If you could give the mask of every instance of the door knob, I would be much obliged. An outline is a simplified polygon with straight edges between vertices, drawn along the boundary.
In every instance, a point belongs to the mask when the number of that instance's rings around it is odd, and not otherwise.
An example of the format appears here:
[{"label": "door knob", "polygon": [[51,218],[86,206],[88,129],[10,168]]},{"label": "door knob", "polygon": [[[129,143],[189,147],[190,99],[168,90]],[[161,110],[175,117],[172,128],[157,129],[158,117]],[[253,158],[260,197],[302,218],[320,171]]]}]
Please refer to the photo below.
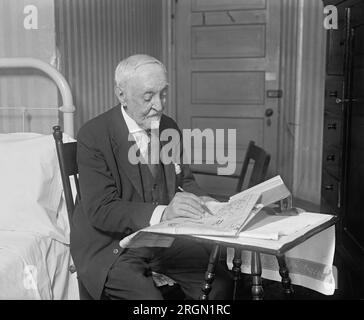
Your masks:
[{"label": "door knob", "polygon": [[272,116],[274,112],[273,109],[269,108],[265,110],[265,116],[267,117],[271,117]]}]

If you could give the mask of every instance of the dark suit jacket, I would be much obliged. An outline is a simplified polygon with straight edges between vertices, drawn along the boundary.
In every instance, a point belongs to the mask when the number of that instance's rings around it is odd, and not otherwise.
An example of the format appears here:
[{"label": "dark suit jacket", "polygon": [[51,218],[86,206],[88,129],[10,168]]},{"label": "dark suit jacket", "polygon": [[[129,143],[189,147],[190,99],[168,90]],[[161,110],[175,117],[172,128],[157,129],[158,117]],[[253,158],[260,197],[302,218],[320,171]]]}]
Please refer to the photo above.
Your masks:
[{"label": "dark suit jacket", "polygon": [[[78,142],[77,158],[78,160],[81,201],[77,203],[71,224],[71,251],[79,277],[92,296],[96,299],[100,298],[107,275],[111,266],[122,252],[119,242],[122,238],[148,225],[156,204],[144,202],[141,179],[138,166],[131,164],[128,160],[128,149],[136,142],[128,141],[128,130],[119,105],[86,123],[80,130],[77,138]],[[182,165],[182,174],[176,177],[174,164],[165,165],[165,170],[169,199],[172,199],[179,184],[183,189],[198,195],[207,195],[197,186],[188,165]],[[160,130],[167,128],[179,129],[173,119],[163,115],[160,124]]]}]

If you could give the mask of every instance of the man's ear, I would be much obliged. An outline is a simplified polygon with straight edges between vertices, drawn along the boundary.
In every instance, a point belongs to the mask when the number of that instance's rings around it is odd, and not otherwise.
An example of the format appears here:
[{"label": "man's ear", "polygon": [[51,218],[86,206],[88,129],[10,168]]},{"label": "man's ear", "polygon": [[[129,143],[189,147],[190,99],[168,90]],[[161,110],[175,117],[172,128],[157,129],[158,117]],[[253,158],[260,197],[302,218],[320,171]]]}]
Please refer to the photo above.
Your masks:
[{"label": "man's ear", "polygon": [[117,98],[122,105],[125,105],[126,103],[125,98],[125,94],[124,92],[120,87],[116,86],[115,85],[114,90],[115,94]]}]

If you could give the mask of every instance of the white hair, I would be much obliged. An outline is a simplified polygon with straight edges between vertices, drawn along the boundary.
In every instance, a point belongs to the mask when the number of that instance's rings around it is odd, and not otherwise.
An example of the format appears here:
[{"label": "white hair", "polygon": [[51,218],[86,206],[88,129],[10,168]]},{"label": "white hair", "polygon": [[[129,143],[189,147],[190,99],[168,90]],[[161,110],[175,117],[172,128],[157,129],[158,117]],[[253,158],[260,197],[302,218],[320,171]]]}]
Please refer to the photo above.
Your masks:
[{"label": "white hair", "polygon": [[142,54],[138,54],[127,57],[127,58],[122,60],[118,65],[115,70],[115,85],[123,89],[125,89],[128,81],[135,73],[137,69],[141,66],[148,64],[152,64],[154,63],[160,65],[163,69],[165,73],[167,73],[164,65],[160,61],[153,57],[148,55]]}]

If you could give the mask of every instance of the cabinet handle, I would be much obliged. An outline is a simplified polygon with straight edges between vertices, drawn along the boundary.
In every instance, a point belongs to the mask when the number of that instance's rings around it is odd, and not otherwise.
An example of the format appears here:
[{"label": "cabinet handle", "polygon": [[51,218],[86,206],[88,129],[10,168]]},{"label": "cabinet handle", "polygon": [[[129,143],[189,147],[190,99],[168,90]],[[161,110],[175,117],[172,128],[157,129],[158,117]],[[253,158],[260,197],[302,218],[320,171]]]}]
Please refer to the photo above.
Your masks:
[{"label": "cabinet handle", "polygon": [[338,104],[350,102],[358,102],[358,99],[344,99],[336,98],[336,104]]},{"label": "cabinet handle", "polygon": [[333,191],[334,187],[332,183],[331,185],[327,185],[323,188],[325,188],[325,190],[329,191]]},{"label": "cabinet handle", "polygon": [[327,155],[327,156],[326,160],[329,161],[335,161],[335,155],[331,154],[332,155]]},{"label": "cabinet handle", "polygon": [[338,95],[338,91],[330,91],[329,94],[330,97],[335,97],[336,99]]},{"label": "cabinet handle", "polygon": [[327,128],[330,130],[331,129],[336,130],[337,128],[337,124],[335,123],[331,124],[328,124]]}]

